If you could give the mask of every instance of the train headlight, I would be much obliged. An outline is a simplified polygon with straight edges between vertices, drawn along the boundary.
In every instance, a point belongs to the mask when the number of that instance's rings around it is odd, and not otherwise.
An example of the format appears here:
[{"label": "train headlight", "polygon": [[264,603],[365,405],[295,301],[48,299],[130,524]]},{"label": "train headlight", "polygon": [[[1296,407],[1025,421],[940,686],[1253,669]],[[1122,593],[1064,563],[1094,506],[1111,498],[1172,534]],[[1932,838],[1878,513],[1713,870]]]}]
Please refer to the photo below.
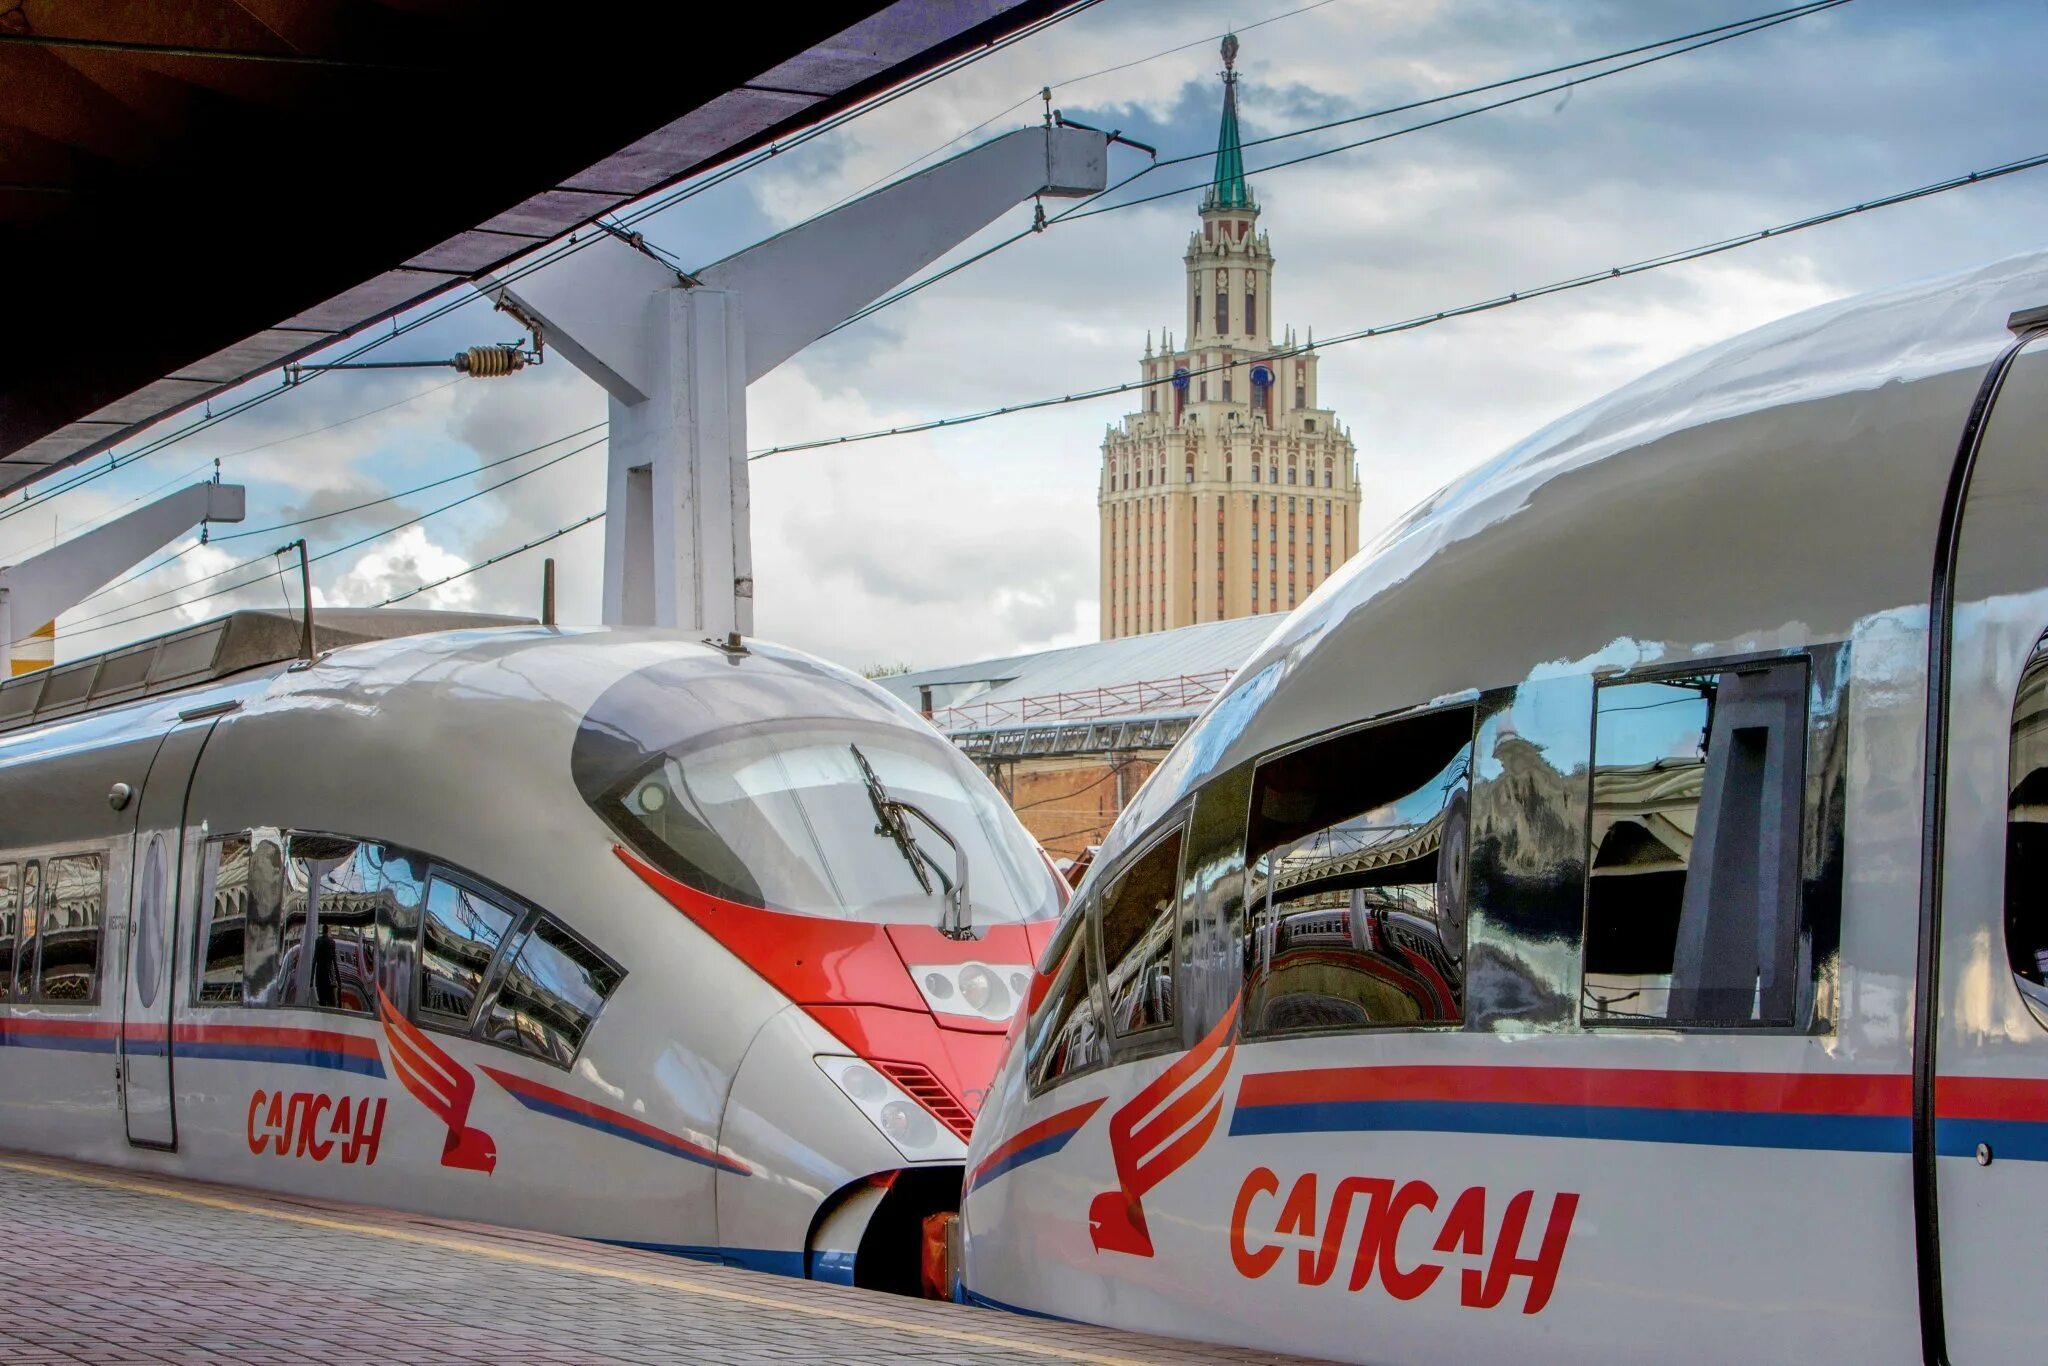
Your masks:
[{"label": "train headlight", "polygon": [[1030,979],[1029,967],[1011,964],[991,965],[978,962],[913,965],[910,970],[930,1009],[939,1014],[973,1017],[996,1022],[1008,1021],[1027,992]]},{"label": "train headlight", "polygon": [[914,1148],[921,1149],[929,1147],[938,1137],[938,1128],[934,1119],[920,1107],[911,1102],[891,1099],[881,1107],[881,1126],[885,1135],[902,1150],[907,1153]]},{"label": "train headlight", "polygon": [[973,963],[964,966],[960,975],[960,987],[962,998],[977,1011],[986,1014],[998,1014],[1000,1006],[1007,1003],[1007,994],[1000,981],[984,965]]},{"label": "train headlight", "polygon": [[818,1054],[814,1062],[908,1161],[961,1160],[965,1155],[965,1145],[955,1134],[943,1128],[924,1107],[888,1080],[878,1070],[858,1058]]},{"label": "train headlight", "polygon": [[837,1080],[848,1096],[863,1106],[880,1105],[887,1099],[890,1088],[885,1079],[871,1067],[857,1062],[842,1070]]}]

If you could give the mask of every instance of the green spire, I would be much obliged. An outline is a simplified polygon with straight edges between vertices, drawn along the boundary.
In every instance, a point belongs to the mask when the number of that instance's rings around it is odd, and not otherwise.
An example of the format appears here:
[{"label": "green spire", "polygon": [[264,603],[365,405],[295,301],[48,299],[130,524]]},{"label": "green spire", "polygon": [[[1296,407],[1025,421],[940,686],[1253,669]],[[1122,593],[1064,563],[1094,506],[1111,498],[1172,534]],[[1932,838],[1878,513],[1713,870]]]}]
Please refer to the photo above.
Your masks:
[{"label": "green spire", "polygon": [[1204,199],[1203,209],[1236,209],[1257,210],[1245,178],[1235,91],[1237,79],[1233,64],[1238,51],[1238,41],[1232,33],[1223,39],[1222,52],[1224,63],[1224,100],[1213,181]]}]

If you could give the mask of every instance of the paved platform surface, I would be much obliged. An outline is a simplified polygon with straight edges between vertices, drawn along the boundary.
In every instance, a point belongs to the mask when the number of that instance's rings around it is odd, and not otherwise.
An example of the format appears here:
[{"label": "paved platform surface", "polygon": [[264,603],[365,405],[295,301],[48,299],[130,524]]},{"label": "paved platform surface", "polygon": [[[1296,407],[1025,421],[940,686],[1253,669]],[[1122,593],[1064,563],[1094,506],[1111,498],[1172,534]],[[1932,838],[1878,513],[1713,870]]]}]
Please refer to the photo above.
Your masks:
[{"label": "paved platform surface", "polygon": [[0,1151],[0,1241],[7,1271],[0,1293],[0,1362],[15,1366],[85,1363],[485,1362],[492,1363],[996,1362],[1169,1363],[1175,1366],[1288,1360],[769,1276],[541,1234],[217,1186]]}]

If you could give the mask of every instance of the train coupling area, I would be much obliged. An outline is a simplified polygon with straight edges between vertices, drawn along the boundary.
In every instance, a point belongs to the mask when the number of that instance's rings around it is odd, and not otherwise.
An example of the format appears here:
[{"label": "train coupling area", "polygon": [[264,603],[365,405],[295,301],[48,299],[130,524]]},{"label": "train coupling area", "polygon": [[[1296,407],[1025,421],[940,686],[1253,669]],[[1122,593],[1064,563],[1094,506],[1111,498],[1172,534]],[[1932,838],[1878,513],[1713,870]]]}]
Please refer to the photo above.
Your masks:
[{"label": "train coupling area", "polygon": [[1294,1360],[767,1275],[557,1236],[235,1188],[0,1150],[0,1207],[8,1210],[9,1259],[21,1274],[9,1277],[0,1314],[0,1360],[15,1366],[138,1363],[435,1363],[1058,1362],[1124,1366]]}]

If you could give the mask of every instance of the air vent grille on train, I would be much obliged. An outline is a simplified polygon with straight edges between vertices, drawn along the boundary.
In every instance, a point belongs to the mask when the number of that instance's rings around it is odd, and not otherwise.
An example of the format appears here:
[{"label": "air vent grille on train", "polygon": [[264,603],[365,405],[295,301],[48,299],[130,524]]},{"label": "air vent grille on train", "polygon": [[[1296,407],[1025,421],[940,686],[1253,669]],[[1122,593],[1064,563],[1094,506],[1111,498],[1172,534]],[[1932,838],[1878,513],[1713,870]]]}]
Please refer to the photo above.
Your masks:
[{"label": "air vent grille on train", "polygon": [[973,1125],[973,1116],[947,1089],[930,1069],[922,1064],[910,1062],[877,1061],[873,1064],[897,1086],[910,1095],[963,1140],[970,1138]]}]

